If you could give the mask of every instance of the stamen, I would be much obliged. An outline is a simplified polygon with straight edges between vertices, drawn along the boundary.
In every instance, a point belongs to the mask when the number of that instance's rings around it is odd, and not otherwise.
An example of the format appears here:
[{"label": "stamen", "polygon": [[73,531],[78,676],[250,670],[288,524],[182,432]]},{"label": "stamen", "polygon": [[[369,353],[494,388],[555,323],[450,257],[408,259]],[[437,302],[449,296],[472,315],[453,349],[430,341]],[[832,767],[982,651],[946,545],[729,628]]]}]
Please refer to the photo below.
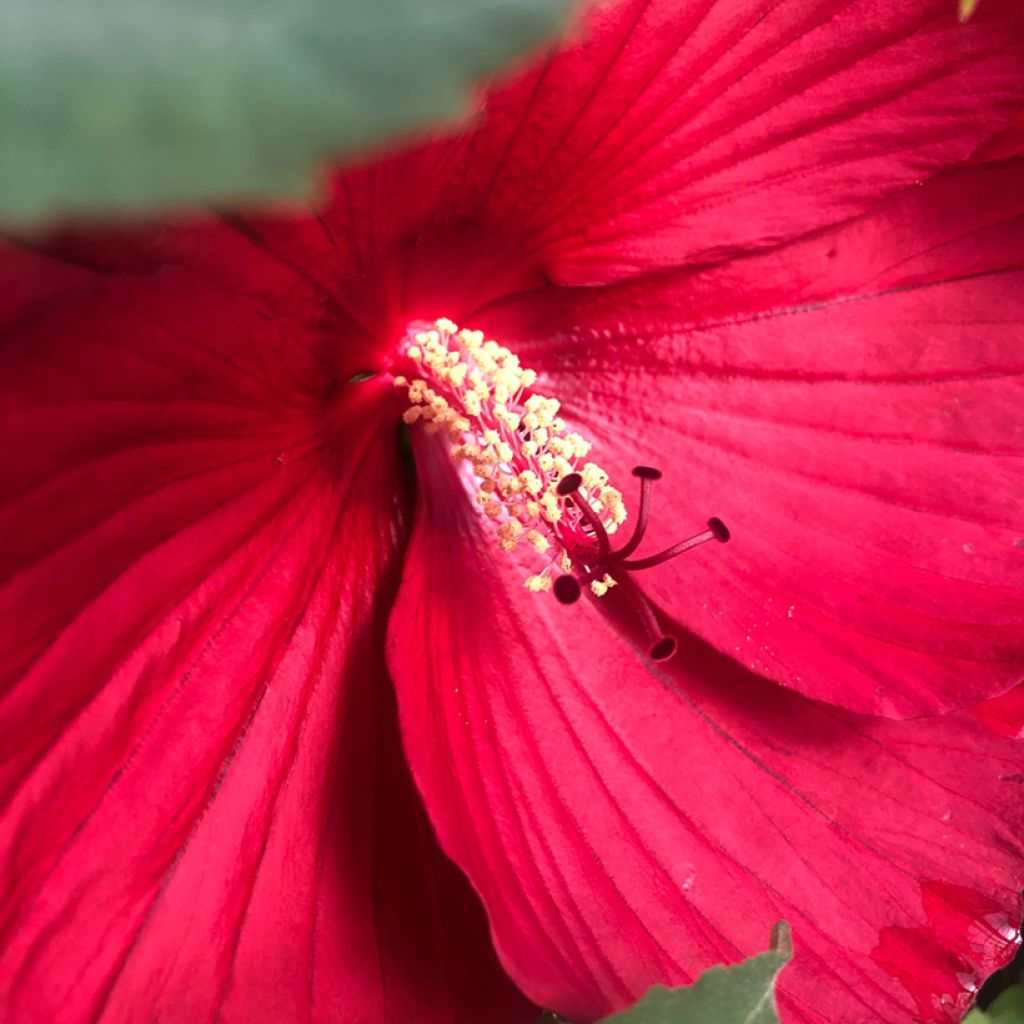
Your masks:
[{"label": "stamen", "polygon": [[651,556],[630,559],[645,537],[650,515],[652,487],[662,474],[653,467],[635,466],[632,474],[640,480],[639,513],[631,536],[621,548],[612,551],[610,537],[627,518],[621,492],[608,484],[608,475],[596,464],[583,461],[592,446],[577,433],[568,432],[557,401],[532,391],[538,374],[521,366],[515,354],[477,331],[461,330],[448,319],[411,325],[401,346],[399,364],[393,368],[393,385],[406,390],[410,404],[401,417],[408,424],[422,422],[427,433],[445,432],[454,446],[454,457],[467,461],[479,487],[476,497],[483,514],[494,521],[499,546],[507,552],[529,548],[533,557],[546,557],[546,565],[525,580],[526,588],[537,594],[551,589],[560,604],[576,603],[585,584],[598,599],[619,585],[644,628],[653,661],[669,659],[677,649],[676,639],[663,633],[652,606],[627,577],[630,573],[658,565],[707,541],[727,542],[731,534],[719,518],[709,519],[707,529]]},{"label": "stamen", "polygon": [[610,550],[608,538],[627,517],[621,493],[609,484],[607,472],[585,460],[592,446],[578,433],[570,432],[559,414],[559,401],[533,391],[538,375],[522,366],[515,354],[476,331],[460,330],[452,321],[442,320],[411,325],[401,346],[400,358],[392,369],[395,387],[404,388],[411,406],[402,414],[406,424],[422,423],[427,433],[445,432],[455,447],[454,456],[467,462],[479,483],[477,498],[484,515],[494,520],[500,546],[507,552],[529,547],[547,563],[527,578],[524,585],[533,592],[548,590],[558,569],[567,574],[579,558],[589,565],[606,557]]}]

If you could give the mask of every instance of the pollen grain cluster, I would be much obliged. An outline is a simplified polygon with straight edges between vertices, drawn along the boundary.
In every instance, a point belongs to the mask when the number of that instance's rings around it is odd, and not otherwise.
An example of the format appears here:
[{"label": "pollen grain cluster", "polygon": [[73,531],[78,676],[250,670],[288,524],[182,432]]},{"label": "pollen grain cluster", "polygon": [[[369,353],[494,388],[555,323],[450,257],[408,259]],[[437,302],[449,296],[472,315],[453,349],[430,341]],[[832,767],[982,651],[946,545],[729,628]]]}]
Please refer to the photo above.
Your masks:
[{"label": "pollen grain cluster", "polygon": [[[550,590],[554,572],[570,573],[574,559],[584,559],[595,548],[594,529],[572,495],[558,494],[558,482],[575,473],[583,480],[578,491],[609,535],[627,519],[621,492],[608,484],[608,475],[598,465],[585,460],[592,446],[578,433],[569,431],[559,414],[560,402],[533,391],[538,374],[521,366],[517,355],[480,332],[460,328],[447,318],[430,323],[411,326],[401,348],[406,373],[395,376],[394,386],[406,389],[410,407],[402,414],[406,424],[422,423],[428,433],[444,432],[452,443],[454,458],[468,462],[478,485],[476,499],[484,515],[495,523],[498,544],[507,553],[526,543],[546,564],[524,582],[529,590]],[[616,582],[608,574],[591,582],[591,590],[600,597]]]}]

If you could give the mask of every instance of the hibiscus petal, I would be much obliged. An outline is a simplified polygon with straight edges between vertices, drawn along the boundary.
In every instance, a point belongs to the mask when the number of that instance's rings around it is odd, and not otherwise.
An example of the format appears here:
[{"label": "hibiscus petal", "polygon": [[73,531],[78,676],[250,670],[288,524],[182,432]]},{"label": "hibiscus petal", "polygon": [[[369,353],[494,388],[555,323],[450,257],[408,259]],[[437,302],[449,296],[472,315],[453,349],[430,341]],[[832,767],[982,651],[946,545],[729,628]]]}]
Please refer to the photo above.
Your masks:
[{"label": "hibiscus petal", "polygon": [[1024,418],[1024,370],[1019,341],[1024,323],[1024,167],[1015,163],[966,169],[904,193],[852,224],[782,250],[703,273],[664,275],[609,288],[532,293],[480,319],[544,375],[538,388],[561,399],[567,413],[595,443],[594,457],[624,489],[633,464],[661,467],[645,550],[658,551],[719,516],[733,532],[729,546],[709,545],[636,577],[670,615],[749,668],[813,697],[863,712],[905,717],[963,707],[1004,691],[1024,677]]},{"label": "hibiscus petal", "polygon": [[627,0],[597,5],[567,45],[486,97],[483,115],[469,130],[338,174],[332,203],[318,219],[263,221],[256,230],[275,252],[343,292],[352,316],[391,314],[400,306],[408,317],[463,317],[487,300],[545,282],[594,286],[649,271],[698,265],[782,242],[861,213],[882,196],[964,160],[1010,122],[1024,104],[1024,7],[994,2],[964,26],[947,0],[892,3],[881,0],[817,0],[796,4],[765,0]]},{"label": "hibiscus petal", "polygon": [[428,452],[428,438],[418,460],[423,486],[389,638],[389,662],[398,690],[403,732],[413,771],[444,847],[468,874],[487,905],[498,951],[511,974],[533,999],[574,1019],[590,1020],[626,1004],[653,982],[686,983],[714,962],[734,962],[761,949],[772,924],[782,917],[792,924],[797,956],[780,980],[786,1024],[906,1024],[958,1020],[981,977],[1011,957],[1023,876],[1020,786],[1024,750],[984,729],[968,714],[910,722],[863,718],[808,701],[748,672],[691,637],[667,673],[658,670],[601,619],[615,611],[612,596],[568,607],[523,591],[518,567],[499,553],[454,494],[460,486],[443,451]]},{"label": "hibiscus petal", "polygon": [[996,161],[1024,155],[1024,111],[1021,111],[1010,126],[993,138],[982,144],[972,157],[976,161]]},{"label": "hibiscus petal", "polygon": [[536,1015],[496,965],[478,903],[437,846],[405,769],[382,655],[382,620],[399,533],[394,483],[400,478],[392,422],[379,416],[379,385],[339,386],[323,343],[322,306],[277,304],[284,295],[308,294],[300,279],[253,300],[174,261],[115,271],[78,246],[78,259],[8,249],[0,261],[15,289],[4,300],[0,411],[6,450],[0,509],[0,730],[17,741],[2,750],[0,1001],[10,1024],[222,1020],[242,1023],[404,1021],[525,1024]]},{"label": "hibiscus petal", "polygon": [[1003,735],[1024,738],[1024,686],[1017,686],[1003,694],[971,709],[976,717],[990,728]]},{"label": "hibiscus petal", "polygon": [[447,224],[484,223],[492,240],[508,234],[526,238],[529,249],[557,283],[590,285],[628,277],[640,271],[720,260],[752,247],[772,245],[861,212],[885,193],[964,160],[987,138],[1005,126],[1024,102],[1024,8],[1010,3],[990,4],[966,27],[946,0],[901,3],[825,0],[793,5],[770,0],[631,0],[598,6],[575,44],[491,98],[486,118],[461,149],[428,155],[415,180],[455,180],[458,208]]}]

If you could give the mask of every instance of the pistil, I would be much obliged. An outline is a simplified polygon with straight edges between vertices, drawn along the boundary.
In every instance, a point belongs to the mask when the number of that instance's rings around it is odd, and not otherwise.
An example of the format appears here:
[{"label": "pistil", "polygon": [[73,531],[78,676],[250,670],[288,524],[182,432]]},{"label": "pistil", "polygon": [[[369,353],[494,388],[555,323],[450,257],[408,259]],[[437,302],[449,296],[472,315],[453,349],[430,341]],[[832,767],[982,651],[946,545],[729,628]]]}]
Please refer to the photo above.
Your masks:
[{"label": "pistil", "polygon": [[[646,530],[648,520],[652,485],[662,474],[652,467],[638,466],[633,468],[633,475],[641,480],[640,508],[633,534],[621,548],[612,551],[607,536],[598,535],[598,547],[591,565],[583,564],[583,571],[564,575],[554,581],[555,597],[563,604],[575,603],[581,592],[581,583],[591,582],[592,590],[595,582],[611,579],[624,581],[623,592],[639,618],[647,634],[649,655],[654,660],[661,661],[672,657],[677,647],[675,639],[661,632],[656,616],[648,601],[629,578],[629,573],[658,565],[686,551],[712,540],[724,543],[730,539],[730,533],[722,521],[714,517],[708,520],[707,529],[686,539],[656,554],[640,559],[628,559],[629,555],[637,548]],[[580,479],[575,473],[564,478],[558,486],[559,492],[585,511],[587,499],[579,494]]]},{"label": "pistil", "polygon": [[477,331],[461,329],[448,319],[410,325],[400,348],[400,364],[393,384],[405,389],[410,405],[402,417],[407,424],[423,423],[428,433],[444,432],[452,443],[455,458],[468,462],[477,485],[476,499],[484,515],[494,521],[501,550],[512,553],[524,540],[544,562],[524,583],[533,592],[552,590],[562,604],[575,603],[584,585],[598,598],[618,585],[647,631],[650,657],[661,661],[675,653],[676,642],[662,633],[652,608],[627,575],[658,564],[710,540],[727,541],[730,535],[719,519],[710,519],[706,530],[647,558],[629,559],[646,534],[653,483],[662,476],[656,468],[637,466],[633,471],[641,486],[637,520],[631,536],[621,548],[612,551],[610,538],[628,518],[621,492],[609,484],[608,474],[597,464],[585,460],[592,447],[579,433],[568,430],[557,400],[534,391],[538,374],[522,366],[514,353]]}]

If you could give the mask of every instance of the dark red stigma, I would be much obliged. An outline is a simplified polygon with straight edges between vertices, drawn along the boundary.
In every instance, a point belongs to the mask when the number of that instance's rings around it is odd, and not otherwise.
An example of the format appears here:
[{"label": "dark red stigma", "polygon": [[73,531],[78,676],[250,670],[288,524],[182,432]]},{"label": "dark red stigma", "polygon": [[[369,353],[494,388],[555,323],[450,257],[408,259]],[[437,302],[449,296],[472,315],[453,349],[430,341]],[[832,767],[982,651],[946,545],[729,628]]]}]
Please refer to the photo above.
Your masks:
[{"label": "dark red stigma", "polygon": [[[582,575],[563,575],[554,580],[554,596],[563,604],[573,604],[579,599],[583,585],[602,578],[606,573],[616,577],[660,564],[686,551],[712,540],[727,542],[732,535],[721,519],[713,517],[707,521],[707,529],[653,555],[637,559],[629,557],[639,546],[646,532],[649,515],[651,487],[662,476],[661,472],[653,467],[635,466],[632,472],[640,481],[641,491],[637,519],[632,535],[620,549],[612,550],[607,532],[600,517],[578,492],[583,480],[579,473],[569,474],[559,481],[556,489],[559,496],[570,496],[589,526],[593,536],[595,550],[575,558],[584,564]],[[662,632],[650,604],[636,587],[623,578],[623,591],[643,624],[649,643],[649,656],[656,661],[663,661],[673,657],[678,641]]]}]

